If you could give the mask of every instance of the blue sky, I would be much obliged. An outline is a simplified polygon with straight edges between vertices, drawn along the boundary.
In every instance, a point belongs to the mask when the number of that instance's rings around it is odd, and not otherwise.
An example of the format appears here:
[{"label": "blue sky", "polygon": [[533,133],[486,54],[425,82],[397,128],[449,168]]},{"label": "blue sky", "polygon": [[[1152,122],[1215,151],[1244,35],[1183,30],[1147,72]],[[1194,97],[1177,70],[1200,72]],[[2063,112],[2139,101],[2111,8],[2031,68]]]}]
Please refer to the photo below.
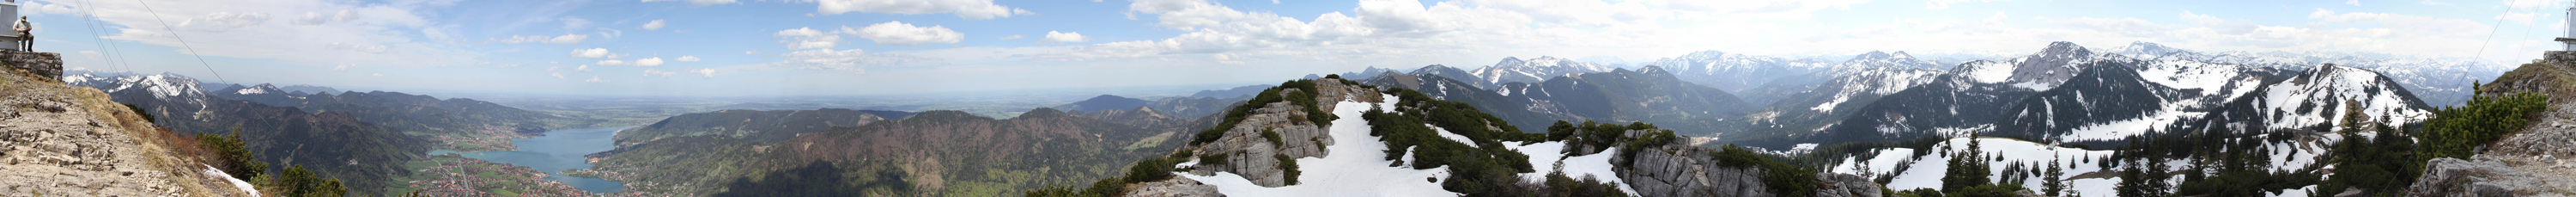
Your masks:
[{"label": "blue sky", "polygon": [[1410,68],[1436,63],[1473,69],[1507,57],[1611,57],[1640,62],[1704,50],[1773,55],[1847,55],[1876,50],[1945,53],[2026,54],[2057,40],[2106,49],[2141,40],[2201,51],[2361,52],[2416,57],[2477,57],[2496,62],[2524,62],[2558,46],[2546,39],[2562,35],[2566,1],[2335,1],[1855,0],[1652,0],[1618,1],[1469,0],[1454,1],[1082,0],[665,0],[539,1],[407,0],[378,1],[312,0],[201,1],[27,0],[19,11],[38,24],[38,50],[66,54],[67,67],[101,71],[166,72],[237,83],[307,84],[381,90],[596,95],[712,95],[751,96],[884,95],[969,91],[1050,90],[1146,86],[1263,84],[1314,73],[1349,72],[1368,66]]}]

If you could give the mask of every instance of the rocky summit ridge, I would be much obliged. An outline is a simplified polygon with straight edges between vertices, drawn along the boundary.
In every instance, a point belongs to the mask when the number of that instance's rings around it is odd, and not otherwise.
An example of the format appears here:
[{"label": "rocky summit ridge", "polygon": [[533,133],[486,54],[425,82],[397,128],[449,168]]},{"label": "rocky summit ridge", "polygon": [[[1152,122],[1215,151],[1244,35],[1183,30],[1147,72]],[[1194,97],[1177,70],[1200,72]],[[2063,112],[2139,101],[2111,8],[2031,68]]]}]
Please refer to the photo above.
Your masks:
[{"label": "rocky summit ridge", "polygon": [[0,193],[12,195],[50,196],[251,196],[242,188],[236,188],[226,176],[183,154],[193,148],[171,143],[189,139],[163,131],[136,112],[110,100],[108,95],[96,89],[66,85],[57,79],[61,71],[57,54],[0,50],[0,62],[8,65],[0,73]]}]

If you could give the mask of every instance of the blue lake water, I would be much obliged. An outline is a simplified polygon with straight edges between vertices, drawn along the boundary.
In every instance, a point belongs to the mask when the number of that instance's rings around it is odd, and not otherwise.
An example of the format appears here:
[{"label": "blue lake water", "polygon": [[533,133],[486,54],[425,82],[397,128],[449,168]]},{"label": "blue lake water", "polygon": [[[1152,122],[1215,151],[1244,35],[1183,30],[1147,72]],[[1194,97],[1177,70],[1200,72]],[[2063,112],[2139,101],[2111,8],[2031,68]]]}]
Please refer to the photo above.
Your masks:
[{"label": "blue lake water", "polygon": [[520,149],[516,151],[496,151],[458,152],[450,150],[436,150],[428,153],[432,155],[455,153],[464,157],[533,168],[534,170],[552,174],[545,179],[564,183],[589,192],[602,193],[616,192],[625,188],[621,183],[597,178],[568,176],[561,172],[566,170],[591,168],[592,164],[585,162],[583,156],[589,154],[613,149],[613,137],[616,131],[633,127],[608,127],[565,129],[547,131],[544,136],[512,140],[513,144]]}]

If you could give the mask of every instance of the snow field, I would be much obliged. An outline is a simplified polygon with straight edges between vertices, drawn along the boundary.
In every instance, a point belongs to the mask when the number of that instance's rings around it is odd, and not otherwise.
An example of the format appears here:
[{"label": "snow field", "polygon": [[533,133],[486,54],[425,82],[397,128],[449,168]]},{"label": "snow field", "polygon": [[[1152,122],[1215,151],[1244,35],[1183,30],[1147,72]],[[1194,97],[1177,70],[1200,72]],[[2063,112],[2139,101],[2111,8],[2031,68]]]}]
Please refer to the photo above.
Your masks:
[{"label": "snow field", "polygon": [[[1372,104],[1347,101],[1337,102],[1333,114],[1344,118],[1335,119],[1327,130],[1334,143],[1326,147],[1328,154],[1322,158],[1295,158],[1302,176],[1297,180],[1300,184],[1277,187],[1262,187],[1236,174],[1223,172],[1210,176],[1199,176],[1176,172],[1176,176],[1192,179],[1219,188],[1219,192],[1228,196],[1249,197],[1284,196],[1456,196],[1461,194],[1446,191],[1430,178],[1447,178],[1446,167],[1416,170],[1409,167],[1386,167],[1391,161],[1383,160],[1386,148],[1383,141],[1369,134],[1372,129],[1361,115]],[[1375,104],[1382,108],[1393,109],[1391,102]],[[1388,102],[1399,99],[1391,95],[1382,95]]]},{"label": "snow field", "polygon": [[[2091,172],[2102,171],[2093,161],[2111,155],[2112,151],[2103,150],[2099,151],[2056,147],[2043,144],[2004,138],[1979,138],[1980,150],[1989,155],[2003,157],[2003,161],[1985,160],[1993,168],[1989,176],[1999,179],[2004,167],[2012,163],[2037,163],[2041,169],[2052,159],[2062,159],[2060,165],[2071,165],[2071,168],[2063,168],[2064,176],[2069,177]],[[1940,179],[1946,170],[1949,157],[1939,152],[1942,147],[1950,147],[1954,151],[1965,148],[1969,138],[1954,138],[1932,147],[1933,152],[1911,160],[1910,167],[1885,185],[1890,190],[1909,190],[1919,188],[1939,188],[1942,183]],[[1870,159],[1869,171],[1881,174],[1891,173],[1899,163],[1912,156],[1913,149],[1903,148],[1879,150],[1879,156]],[[2096,195],[2116,194],[2114,188],[2118,180],[2113,178],[2097,179],[2077,179],[2068,181],[2070,191]],[[1844,163],[1830,169],[1839,173],[1853,173],[1852,165],[1856,163],[1848,157]],[[2035,175],[2027,180],[2025,186],[2035,191],[2040,190],[2042,181]]]},{"label": "snow field", "polygon": [[1529,161],[1536,172],[1524,173],[1519,175],[1524,181],[1544,181],[1546,174],[1561,169],[1567,176],[1578,180],[1588,175],[1592,176],[1604,182],[1612,182],[1617,184],[1617,188],[1630,194],[1636,194],[1632,186],[1627,182],[1617,176],[1613,169],[1614,165],[1610,163],[1611,155],[1606,153],[1615,153],[1619,150],[1614,147],[1595,154],[1568,157],[1561,152],[1566,145],[1562,142],[1542,142],[1526,144],[1505,143],[1506,148],[1518,151],[1529,156]]}]

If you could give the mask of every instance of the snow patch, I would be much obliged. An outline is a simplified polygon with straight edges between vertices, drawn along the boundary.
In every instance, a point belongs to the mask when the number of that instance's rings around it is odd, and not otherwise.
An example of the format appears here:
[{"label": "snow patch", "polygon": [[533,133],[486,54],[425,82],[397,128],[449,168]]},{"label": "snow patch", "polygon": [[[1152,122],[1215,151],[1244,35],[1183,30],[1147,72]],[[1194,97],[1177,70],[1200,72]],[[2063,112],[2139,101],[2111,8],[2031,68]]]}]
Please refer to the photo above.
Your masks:
[{"label": "snow patch", "polygon": [[202,172],[208,176],[224,178],[228,183],[230,183],[238,189],[250,195],[248,196],[260,196],[254,186],[247,182],[233,177],[231,175],[209,165],[203,165],[208,168]]},{"label": "snow patch", "polygon": [[[1328,157],[1316,158],[1311,157],[1295,159],[1302,174],[1297,180],[1300,184],[1277,187],[1261,187],[1237,174],[1222,172],[1209,176],[1200,176],[1176,172],[1176,176],[1192,179],[1218,188],[1219,192],[1227,196],[1250,197],[1277,196],[1457,196],[1461,194],[1445,191],[1438,183],[1428,180],[1447,177],[1446,167],[1418,170],[1407,167],[1388,167],[1385,160],[1386,148],[1382,140],[1370,135],[1371,129],[1365,118],[1358,118],[1372,104],[1349,101],[1337,102],[1333,114],[1339,116],[1328,129],[1329,135],[1335,143],[1326,147]],[[1391,102],[1374,104],[1391,110]],[[1398,100],[1392,95],[1382,95],[1388,101]]]}]

